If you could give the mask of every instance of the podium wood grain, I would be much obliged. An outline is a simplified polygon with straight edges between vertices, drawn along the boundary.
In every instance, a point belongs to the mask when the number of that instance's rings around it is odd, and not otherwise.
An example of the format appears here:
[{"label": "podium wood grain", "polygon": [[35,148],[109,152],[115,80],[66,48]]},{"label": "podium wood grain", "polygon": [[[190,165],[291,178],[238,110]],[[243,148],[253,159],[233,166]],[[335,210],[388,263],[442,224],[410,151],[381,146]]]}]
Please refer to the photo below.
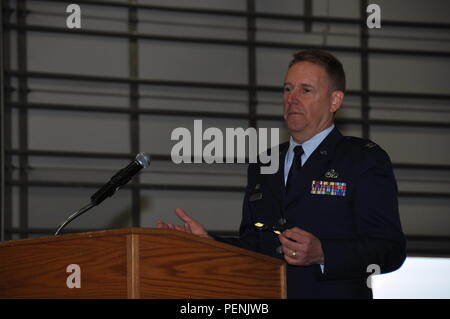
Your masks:
[{"label": "podium wood grain", "polygon": [[[120,229],[33,239],[26,239],[0,243],[0,298],[286,298],[285,265],[283,261],[215,241],[172,230],[134,228]],[[66,284],[67,276],[66,267],[71,264],[78,264],[81,269],[81,288],[68,288]]]}]

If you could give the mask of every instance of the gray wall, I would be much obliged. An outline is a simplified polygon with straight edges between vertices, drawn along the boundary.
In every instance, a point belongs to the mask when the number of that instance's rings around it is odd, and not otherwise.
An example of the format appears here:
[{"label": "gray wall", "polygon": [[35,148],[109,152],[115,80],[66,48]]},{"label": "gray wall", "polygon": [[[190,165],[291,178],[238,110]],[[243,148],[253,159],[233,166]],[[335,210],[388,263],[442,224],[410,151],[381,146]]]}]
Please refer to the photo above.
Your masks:
[{"label": "gray wall", "polygon": [[[24,146],[29,149],[62,152],[90,152],[127,154],[131,152],[130,116],[125,114],[29,108],[27,112],[26,145],[20,143],[21,126],[18,106],[11,109],[11,132],[4,132],[11,140],[11,149],[16,150]],[[143,79],[244,85],[248,83],[247,46],[138,39],[138,56],[139,78]],[[28,71],[129,78],[129,40],[123,37],[81,35],[74,32],[60,33],[37,31],[27,31],[25,59]],[[239,225],[243,192],[147,189],[141,191],[141,227],[153,227],[157,217],[175,223],[174,208],[182,206],[210,230],[236,231]],[[450,52],[449,30],[385,26],[383,20],[394,20],[450,24],[450,3],[446,1],[380,1],[383,28],[369,31],[369,47],[374,48],[424,50]],[[400,196],[401,217],[406,235],[450,236],[450,170],[444,167],[440,169],[396,169],[400,192],[421,192],[448,194],[435,197]],[[369,90],[374,91],[449,95],[450,56],[427,56],[388,54],[369,54]],[[386,125],[370,125],[370,138],[382,146],[396,163],[449,165],[450,126],[433,127]],[[205,37],[218,39],[247,40],[246,17],[138,9],[138,33],[182,37]],[[28,186],[28,222],[21,221],[20,206],[24,196],[19,186],[11,186],[10,202],[11,216],[9,229],[23,228],[54,229],[72,211],[86,204],[96,188],[48,186]],[[59,105],[129,107],[130,84],[40,77],[29,77],[27,102]],[[248,113],[248,91],[147,84],[139,84],[140,109],[160,109],[242,113]],[[311,32],[305,32],[304,21],[257,18],[256,40],[303,45],[320,45],[360,47],[360,28],[351,24],[314,22]],[[115,171],[128,163],[127,159],[99,159],[57,156],[28,156],[28,181],[105,183]],[[173,164],[169,161],[156,160],[141,175],[141,183],[211,186],[245,186],[246,165]],[[370,119],[450,123],[449,98],[427,98],[370,96]],[[170,141],[170,132],[177,127],[192,127],[194,117],[179,116],[175,115],[139,115],[139,149],[153,155],[169,155],[174,142]],[[93,229],[131,226],[131,190],[123,189],[112,198],[72,223],[68,229]],[[286,67],[295,48],[256,47],[256,84],[262,86],[281,86]],[[90,5],[80,3],[82,10],[82,29],[128,32],[128,8]],[[29,25],[65,28],[65,3],[46,1],[27,1],[28,14],[26,20]],[[360,18],[359,0],[336,1],[314,0],[313,15],[346,18]],[[139,4],[221,9],[245,11],[247,2],[238,0],[176,1],[148,1]],[[258,13],[303,14],[303,0],[259,0],[254,2]],[[361,57],[359,53],[334,51],[346,68],[349,91],[361,90]],[[281,93],[257,91],[257,115],[282,115]],[[357,95],[349,95],[338,115],[339,119],[361,119],[361,98]],[[203,127],[248,127],[247,119],[221,119],[203,117]],[[19,64],[17,28],[9,31],[10,70],[18,70]],[[346,124],[340,127],[345,135],[363,136],[360,124]],[[19,156],[15,153],[11,158],[13,180],[19,180]],[[282,121],[258,120],[258,127],[282,127]],[[12,102],[19,102],[19,93],[15,89],[10,97]],[[19,84],[17,77],[11,76],[11,86],[17,89]],[[14,24],[18,20],[13,12],[10,22]],[[16,7],[16,1],[9,1],[11,7]],[[14,239],[20,234],[8,233]],[[44,236],[44,232],[28,236]]]}]

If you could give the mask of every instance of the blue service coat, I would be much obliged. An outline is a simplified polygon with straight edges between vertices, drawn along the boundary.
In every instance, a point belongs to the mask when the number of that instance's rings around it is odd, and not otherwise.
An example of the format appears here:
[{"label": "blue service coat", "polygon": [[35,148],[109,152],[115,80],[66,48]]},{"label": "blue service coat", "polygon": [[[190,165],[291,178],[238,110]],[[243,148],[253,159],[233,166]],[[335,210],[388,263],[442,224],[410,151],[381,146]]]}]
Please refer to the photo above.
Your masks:
[{"label": "blue service coat", "polygon": [[[372,264],[378,265],[382,273],[393,271],[400,267],[404,261],[406,254],[405,241],[400,222],[397,198],[397,185],[389,157],[379,146],[368,140],[352,137],[344,137],[335,127],[305,162],[300,173],[295,181],[295,190],[287,196],[284,184],[284,161],[289,143],[281,144],[279,150],[280,156],[278,173],[267,175],[260,174],[260,164],[250,164],[248,168],[248,181],[243,206],[243,214],[238,239],[214,237],[218,240],[278,258],[283,258],[279,248],[280,242],[272,227],[289,229],[296,226],[316,236],[321,242],[325,258],[324,271],[322,272],[319,265],[303,266],[287,265],[287,282],[288,298],[372,298],[372,292],[365,281],[372,271],[368,272],[368,266]],[[264,227],[255,227],[255,223],[262,223]]]}]

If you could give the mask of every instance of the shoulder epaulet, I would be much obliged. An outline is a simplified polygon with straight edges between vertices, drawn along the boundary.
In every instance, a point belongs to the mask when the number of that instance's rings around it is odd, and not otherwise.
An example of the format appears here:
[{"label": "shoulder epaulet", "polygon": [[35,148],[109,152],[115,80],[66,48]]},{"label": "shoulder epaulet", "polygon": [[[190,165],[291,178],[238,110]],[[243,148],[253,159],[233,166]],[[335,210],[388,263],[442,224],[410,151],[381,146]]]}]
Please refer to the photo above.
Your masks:
[{"label": "shoulder epaulet", "polygon": [[353,146],[367,150],[375,149],[379,149],[380,148],[379,145],[374,142],[370,140],[356,137],[348,136],[345,137],[345,138],[347,142]]}]

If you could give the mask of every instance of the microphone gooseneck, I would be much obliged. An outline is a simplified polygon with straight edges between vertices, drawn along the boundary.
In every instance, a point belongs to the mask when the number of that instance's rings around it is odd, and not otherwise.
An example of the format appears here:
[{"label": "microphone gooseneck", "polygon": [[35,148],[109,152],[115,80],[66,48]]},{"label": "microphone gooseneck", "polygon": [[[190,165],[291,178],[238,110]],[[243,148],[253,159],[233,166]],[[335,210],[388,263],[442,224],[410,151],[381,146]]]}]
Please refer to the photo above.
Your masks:
[{"label": "microphone gooseneck", "polygon": [[89,203],[89,204],[78,210],[69,216],[58,228],[55,233],[55,236],[59,235],[59,234],[63,228],[73,220],[84,213],[91,209],[91,208],[95,206],[93,203]]}]

